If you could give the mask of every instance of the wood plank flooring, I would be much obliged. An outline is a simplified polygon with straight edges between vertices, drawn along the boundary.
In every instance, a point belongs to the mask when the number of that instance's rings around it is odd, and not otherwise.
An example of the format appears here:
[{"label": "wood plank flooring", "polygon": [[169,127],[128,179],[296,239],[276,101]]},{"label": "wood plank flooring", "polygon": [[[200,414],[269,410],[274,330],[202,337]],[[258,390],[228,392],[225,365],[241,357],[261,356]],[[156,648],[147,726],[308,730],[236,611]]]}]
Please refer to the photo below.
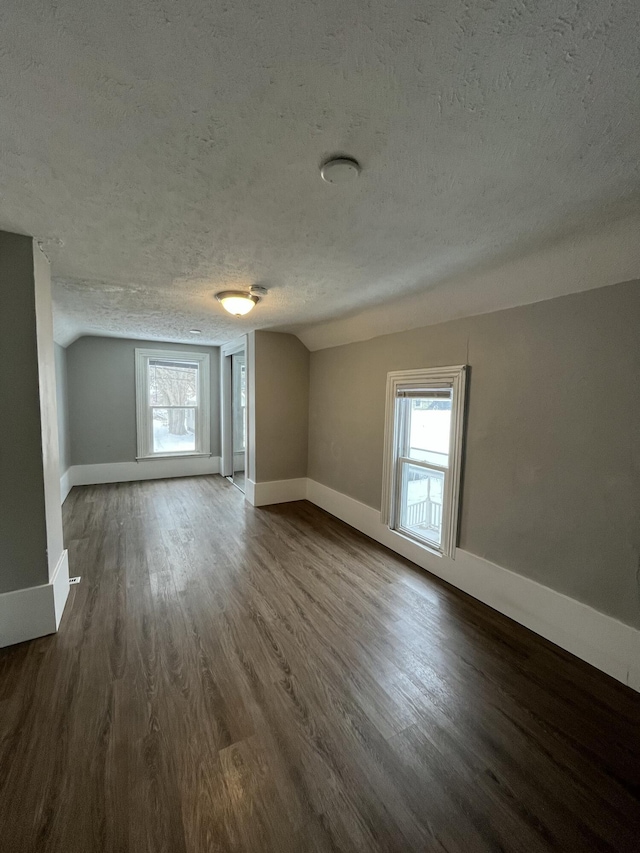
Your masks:
[{"label": "wood plank flooring", "polygon": [[399,851],[640,851],[640,696],[415,567],[306,502],[259,509],[250,508],[239,491],[219,476],[187,479],[74,488],[63,509],[72,570],[83,582],[72,589],[60,634],[0,651],[0,849],[9,853],[195,853],[222,851],[307,853]]}]

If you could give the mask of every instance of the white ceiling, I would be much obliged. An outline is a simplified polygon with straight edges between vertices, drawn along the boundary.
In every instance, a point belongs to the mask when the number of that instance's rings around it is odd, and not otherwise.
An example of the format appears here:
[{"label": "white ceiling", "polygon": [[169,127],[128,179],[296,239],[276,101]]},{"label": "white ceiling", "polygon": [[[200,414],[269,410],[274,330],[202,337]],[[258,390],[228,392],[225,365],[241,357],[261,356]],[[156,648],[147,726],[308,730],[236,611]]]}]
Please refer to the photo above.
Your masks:
[{"label": "white ceiling", "polygon": [[[512,0],[477,2],[398,0],[245,0],[231,4],[206,0],[92,0],[4,0],[0,16],[0,227],[36,235],[50,259],[55,280],[56,336],[65,344],[84,333],[185,341],[191,328],[202,328],[201,343],[221,343],[251,328],[297,328],[353,312],[359,307],[438,288],[453,277],[549,243],[570,232],[607,225],[635,204],[640,186],[640,17],[636,0]],[[270,287],[269,296],[242,322],[229,317],[211,297],[217,290],[257,283]],[[365,169],[354,185],[328,186],[319,179],[318,164],[333,152],[357,156]]]}]

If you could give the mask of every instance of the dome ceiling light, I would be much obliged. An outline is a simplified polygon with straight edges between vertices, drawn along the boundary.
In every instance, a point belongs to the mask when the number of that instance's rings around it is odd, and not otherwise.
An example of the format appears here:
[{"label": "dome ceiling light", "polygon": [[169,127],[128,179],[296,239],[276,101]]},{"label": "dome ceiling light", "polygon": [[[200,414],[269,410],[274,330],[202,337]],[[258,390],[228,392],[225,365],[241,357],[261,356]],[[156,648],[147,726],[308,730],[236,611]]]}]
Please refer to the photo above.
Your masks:
[{"label": "dome ceiling light", "polygon": [[332,184],[342,184],[351,182],[358,177],[361,171],[361,166],[355,159],[347,157],[332,158],[322,165],[320,172],[322,179],[326,182]]},{"label": "dome ceiling light", "polygon": [[234,290],[223,291],[216,294],[216,298],[229,313],[235,316],[240,317],[245,315],[251,311],[256,304],[260,301],[260,297],[266,294],[266,288],[257,286],[252,286],[249,293],[244,291]]}]

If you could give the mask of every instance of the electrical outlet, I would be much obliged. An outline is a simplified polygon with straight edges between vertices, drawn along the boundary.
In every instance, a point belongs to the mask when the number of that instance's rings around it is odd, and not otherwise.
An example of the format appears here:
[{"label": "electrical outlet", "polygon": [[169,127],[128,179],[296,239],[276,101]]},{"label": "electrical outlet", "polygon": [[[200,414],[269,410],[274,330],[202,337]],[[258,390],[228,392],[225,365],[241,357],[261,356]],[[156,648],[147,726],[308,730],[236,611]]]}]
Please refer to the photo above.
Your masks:
[{"label": "electrical outlet", "polygon": [[69,578],[69,584],[71,585],[80,583],[82,577],[78,576],[77,577],[73,577]]}]

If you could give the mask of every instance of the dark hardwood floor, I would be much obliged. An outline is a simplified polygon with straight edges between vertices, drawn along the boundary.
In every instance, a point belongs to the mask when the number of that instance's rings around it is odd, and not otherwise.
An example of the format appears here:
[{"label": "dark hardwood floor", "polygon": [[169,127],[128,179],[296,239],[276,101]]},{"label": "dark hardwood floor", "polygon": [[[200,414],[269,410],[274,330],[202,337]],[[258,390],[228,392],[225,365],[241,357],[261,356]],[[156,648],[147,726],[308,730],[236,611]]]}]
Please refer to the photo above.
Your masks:
[{"label": "dark hardwood floor", "polygon": [[81,585],[73,587],[59,634],[0,651],[0,849],[9,853],[142,853],[392,851],[640,851],[640,696],[384,549],[306,502],[253,510],[238,490],[219,476],[188,479],[75,488],[63,508],[72,573],[82,575]]}]

